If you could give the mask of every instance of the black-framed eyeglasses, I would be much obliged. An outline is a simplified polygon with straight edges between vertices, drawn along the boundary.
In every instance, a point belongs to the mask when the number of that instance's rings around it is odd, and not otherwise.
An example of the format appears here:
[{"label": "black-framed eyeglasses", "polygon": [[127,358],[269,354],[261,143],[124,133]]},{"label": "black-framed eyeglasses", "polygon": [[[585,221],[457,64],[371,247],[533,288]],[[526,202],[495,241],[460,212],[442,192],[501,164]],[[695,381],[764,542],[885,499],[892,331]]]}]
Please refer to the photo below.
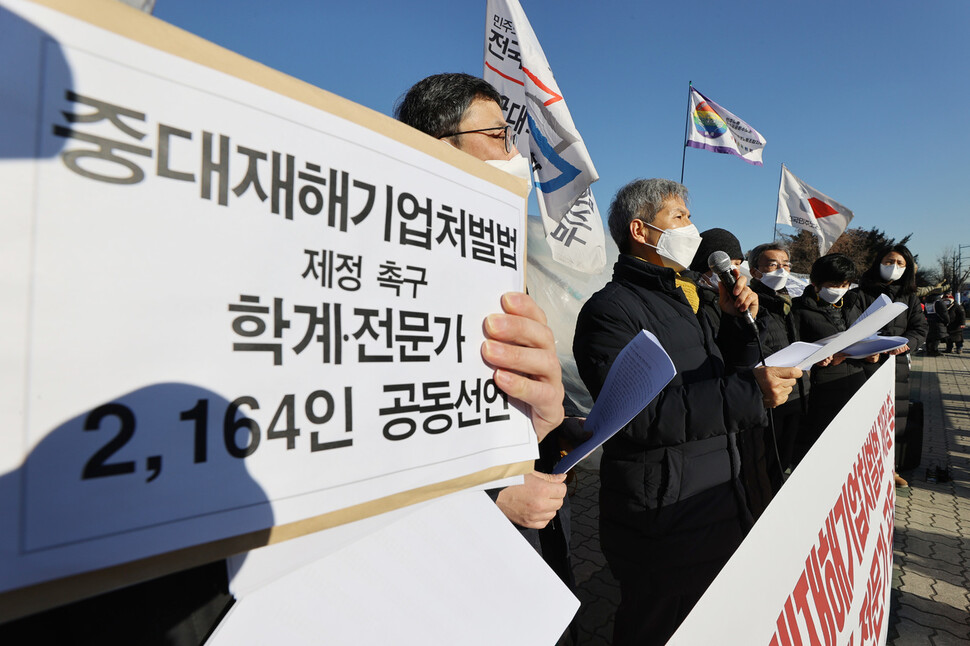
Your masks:
[{"label": "black-framed eyeglasses", "polygon": [[[471,130],[455,132],[440,135],[437,139],[465,134],[482,133],[494,138],[504,136],[505,142],[505,149],[506,153],[510,153],[517,139],[517,135],[512,129],[511,125],[504,126],[500,126]],[[498,130],[504,130],[503,134],[486,134],[492,131]]]}]

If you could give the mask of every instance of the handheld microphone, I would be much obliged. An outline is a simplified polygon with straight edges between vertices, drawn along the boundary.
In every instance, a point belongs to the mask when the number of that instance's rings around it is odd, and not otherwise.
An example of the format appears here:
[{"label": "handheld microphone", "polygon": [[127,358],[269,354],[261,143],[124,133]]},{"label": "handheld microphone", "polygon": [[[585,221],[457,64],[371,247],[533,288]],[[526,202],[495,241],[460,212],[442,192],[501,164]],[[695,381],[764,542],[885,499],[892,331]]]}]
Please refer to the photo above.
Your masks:
[{"label": "handheld microphone", "polygon": [[[733,289],[737,282],[731,259],[727,253],[718,249],[709,255],[708,260],[708,265],[711,270],[718,274],[720,280],[730,292]],[[754,333],[757,339],[759,335],[758,329],[752,316],[750,311],[746,311],[742,314],[751,327]]]}]

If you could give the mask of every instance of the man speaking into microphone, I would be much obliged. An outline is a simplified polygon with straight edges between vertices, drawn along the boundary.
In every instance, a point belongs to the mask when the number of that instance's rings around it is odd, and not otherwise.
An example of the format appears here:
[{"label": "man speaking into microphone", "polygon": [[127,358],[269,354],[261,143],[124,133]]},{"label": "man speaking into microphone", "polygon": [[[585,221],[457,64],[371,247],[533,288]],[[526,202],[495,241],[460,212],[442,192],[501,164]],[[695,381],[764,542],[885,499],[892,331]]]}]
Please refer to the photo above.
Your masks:
[{"label": "man speaking into microphone", "polygon": [[731,290],[721,283],[718,292],[698,288],[694,280],[698,275],[687,270],[701,240],[689,217],[687,188],[669,179],[635,180],[618,191],[609,209],[609,228],[620,251],[611,282],[589,299],[579,315],[573,347],[579,371],[592,396],[597,398],[616,355],[643,328],[656,336],[677,368],[677,375],[639,415],[605,444],[601,466],[600,533],[603,551],[622,590],[614,625],[614,644],[665,644],[744,537],[751,522],[739,476],[738,432],[766,425],[766,409],[784,402],[801,371],[787,368],[728,369],[722,345],[727,324],[744,329],[723,316],[757,315],[757,299],[741,276]]}]

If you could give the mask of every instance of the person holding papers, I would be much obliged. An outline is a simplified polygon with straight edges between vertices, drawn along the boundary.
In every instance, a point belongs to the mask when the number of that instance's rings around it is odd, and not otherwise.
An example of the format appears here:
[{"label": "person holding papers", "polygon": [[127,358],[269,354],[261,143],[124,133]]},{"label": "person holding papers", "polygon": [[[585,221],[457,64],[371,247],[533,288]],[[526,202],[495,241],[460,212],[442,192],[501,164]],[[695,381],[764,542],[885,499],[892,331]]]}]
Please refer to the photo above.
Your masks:
[{"label": "person holding papers", "polygon": [[863,275],[857,289],[864,309],[871,305],[880,295],[885,294],[893,301],[907,303],[907,310],[879,332],[882,336],[901,336],[907,338],[908,342],[906,346],[880,355],[878,363],[866,368],[867,374],[872,374],[891,356],[896,356],[897,366],[897,384],[900,380],[900,371],[906,366],[902,375],[908,379],[908,362],[905,355],[920,346],[925,340],[928,327],[916,293],[915,274],[915,264],[911,253],[906,246],[900,244],[883,249],[877,253],[873,263]]},{"label": "person holding papers", "polygon": [[696,287],[697,274],[687,271],[700,241],[686,204],[687,188],[665,178],[633,181],[619,190],[609,209],[609,228],[620,250],[611,281],[585,304],[578,317],[573,347],[579,373],[594,398],[598,398],[615,359],[630,341],[644,330],[656,336],[678,373],[640,413],[606,443],[601,464],[600,531],[603,553],[620,584],[621,598],[614,622],[614,644],[665,644],[742,540],[752,521],[739,477],[737,435],[744,430],[766,425],[766,408],[783,404],[801,371],[795,368],[758,368],[729,373],[715,338],[714,320],[723,312],[728,318],[757,313],[757,299],[742,276],[732,291],[721,281],[718,293]]},{"label": "person holding papers", "polygon": [[[757,322],[766,356],[776,352],[800,340],[792,312],[793,298],[788,294],[787,285],[791,264],[788,252],[782,245],[773,242],[759,245],[750,251],[747,258],[753,279],[750,287],[759,297],[759,308]],[[769,463],[768,471],[775,493],[779,490],[783,482],[783,472],[793,465],[794,449],[802,419],[806,415],[809,389],[809,378],[807,374],[801,377],[786,402],[772,411],[774,438],[769,438],[769,442],[777,440],[777,457],[770,442],[767,457]]]},{"label": "person holding papers", "polygon": [[[816,260],[810,271],[810,284],[801,296],[793,300],[792,308],[794,313],[797,333],[801,341],[814,342],[845,331],[863,312],[858,291],[850,291],[850,284],[856,277],[856,267],[849,258],[841,254],[829,254]],[[849,359],[840,353],[816,365],[811,371],[811,389],[808,405],[809,411],[795,448],[795,464],[800,461],[825,429],[866,380],[863,362],[878,360],[878,354],[864,360]]]},{"label": "person holding papers", "polygon": [[[857,289],[864,310],[883,294],[895,302],[904,302],[907,306],[907,310],[894,319],[880,331],[880,335],[905,337],[908,341],[906,346],[879,355],[877,363],[865,363],[863,369],[867,378],[876,372],[891,356],[895,356],[895,375],[896,407],[895,430],[898,439],[906,433],[906,423],[909,411],[909,379],[910,367],[909,354],[925,342],[928,326],[916,293],[914,257],[905,245],[898,244],[879,251],[868,270],[864,273]],[[898,474],[894,474],[897,486],[908,486],[907,482]],[[896,463],[899,464],[901,444],[896,442]]]}]

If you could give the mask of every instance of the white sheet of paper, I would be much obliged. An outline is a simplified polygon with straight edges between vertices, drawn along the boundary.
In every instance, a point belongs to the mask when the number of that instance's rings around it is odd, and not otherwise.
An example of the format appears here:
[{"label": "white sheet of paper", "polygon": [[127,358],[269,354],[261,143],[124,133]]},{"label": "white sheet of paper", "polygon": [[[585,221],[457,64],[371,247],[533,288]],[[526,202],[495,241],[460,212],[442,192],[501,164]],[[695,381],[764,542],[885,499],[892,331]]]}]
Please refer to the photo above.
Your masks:
[{"label": "white sheet of paper", "polygon": [[[359,539],[398,521],[402,517],[432,503],[428,501],[388,512],[280,543],[232,556],[227,559],[231,593],[238,598],[245,597],[257,589],[330,554]],[[473,490],[486,490],[524,484],[524,476],[515,476],[471,488]]]},{"label": "white sheet of paper", "polygon": [[342,525],[227,558],[230,592],[238,599],[246,597],[262,587],[329,555],[362,538],[391,524],[433,502],[427,501]]},{"label": "white sheet of paper", "polygon": [[610,369],[603,387],[585,423],[585,428],[594,434],[591,438],[578,446],[556,465],[553,473],[565,473],[616,433],[648,405],[676,374],[676,370],[670,358],[654,335],[643,329],[619,354]]},{"label": "white sheet of paper", "polygon": [[790,273],[786,288],[788,293],[792,298],[796,298],[802,294],[809,283],[804,279]]},{"label": "white sheet of paper", "polygon": [[485,645],[504,644],[554,644],[577,610],[580,604],[483,492],[463,492],[432,501],[368,536],[239,600],[207,643],[211,646],[241,646],[269,644],[370,644],[393,643],[397,646],[439,644]]},{"label": "white sheet of paper", "polygon": [[848,330],[832,337],[821,345],[813,343],[797,342],[769,356],[765,361],[765,365],[779,367],[797,367],[803,370],[808,370],[816,363],[876,334],[879,330],[906,309],[906,303],[888,303],[868,313],[865,319],[858,319]]},{"label": "white sheet of paper", "polygon": [[842,350],[850,358],[859,359],[876,354],[890,351],[901,347],[907,345],[908,341],[906,338],[897,336],[883,336],[873,335]]},{"label": "white sheet of paper", "polygon": [[[889,351],[906,345],[908,341],[905,337],[873,335],[840,350],[850,358],[859,359],[875,354]],[[828,341],[835,339],[838,335],[834,335],[824,340],[816,343],[801,342],[794,343],[790,346],[779,351],[769,357],[767,365],[795,365],[789,363],[801,361],[806,357],[824,347]]]},{"label": "white sheet of paper", "polygon": [[853,324],[853,326],[858,324],[869,316],[883,307],[892,303],[893,302],[886,294],[881,294],[863,313]]}]

